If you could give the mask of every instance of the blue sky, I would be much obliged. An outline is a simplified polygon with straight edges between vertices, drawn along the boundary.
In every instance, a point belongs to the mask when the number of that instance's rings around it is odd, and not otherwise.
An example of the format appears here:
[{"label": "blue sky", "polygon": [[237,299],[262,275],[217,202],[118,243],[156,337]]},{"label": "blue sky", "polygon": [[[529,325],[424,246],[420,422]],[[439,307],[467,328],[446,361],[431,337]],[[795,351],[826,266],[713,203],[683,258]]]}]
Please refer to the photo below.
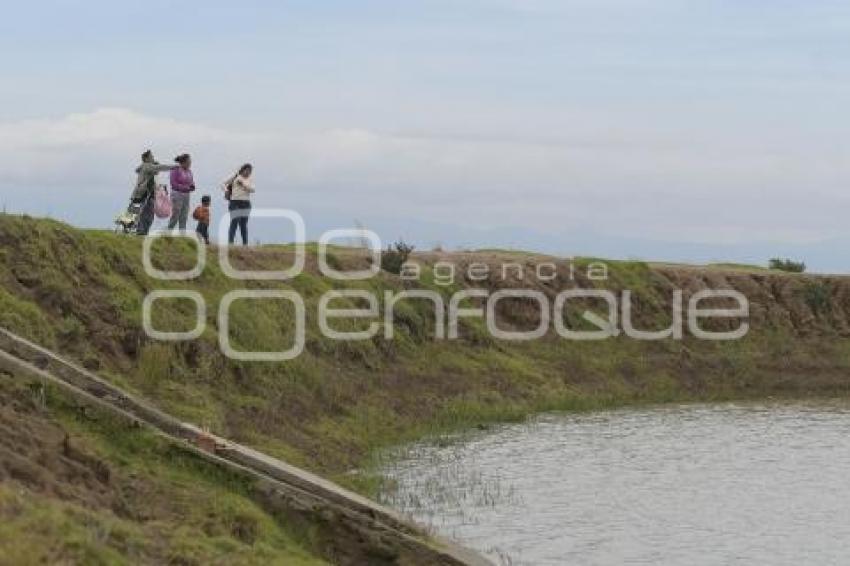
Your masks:
[{"label": "blue sky", "polygon": [[52,215],[83,225],[107,225],[122,204],[139,151],[150,145],[164,159],[185,150],[194,153],[196,175],[209,193],[238,162],[256,162],[259,205],[292,206],[303,213],[312,232],[360,221],[388,240],[403,236],[422,245],[531,247],[553,252],[702,261],[717,259],[764,262],[770,254],[804,254],[817,269],[845,272],[849,264],[848,117],[845,107],[850,89],[850,4],[830,1],[564,0],[471,0],[404,2],[153,2],[136,3],[89,1],[26,2],[5,7],[0,27],[0,58],[4,79],[0,97],[0,199],[10,210]]}]

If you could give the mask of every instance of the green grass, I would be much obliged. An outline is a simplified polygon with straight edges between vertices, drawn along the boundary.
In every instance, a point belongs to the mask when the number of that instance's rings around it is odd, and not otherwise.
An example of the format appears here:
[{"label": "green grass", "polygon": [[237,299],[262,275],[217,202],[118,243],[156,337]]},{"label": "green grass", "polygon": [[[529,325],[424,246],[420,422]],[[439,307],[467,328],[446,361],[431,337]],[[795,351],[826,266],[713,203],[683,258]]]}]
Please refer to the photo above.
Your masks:
[{"label": "green grass", "polygon": [[[314,251],[310,251],[306,272],[288,282],[237,282],[224,277],[213,252],[203,275],[193,282],[158,282],[143,274],[140,240],[102,232],[77,230],[56,222],[5,216],[0,217],[0,300],[3,325],[80,360],[95,360],[106,377],[144,396],[183,419],[210,427],[216,433],[245,442],[368,493],[375,479],[347,473],[367,466],[373,455],[388,446],[426,436],[550,410],[587,410],[636,403],[776,395],[845,394],[850,342],[839,334],[830,316],[822,291],[809,291],[811,306],[806,304],[805,279],[789,278],[800,320],[810,320],[807,334],[800,334],[780,311],[768,327],[755,327],[745,339],[733,344],[702,343],[693,339],[647,343],[624,338],[593,342],[568,341],[551,335],[531,343],[503,343],[489,337],[482,320],[463,320],[460,340],[435,341],[433,310],[425,300],[399,302],[394,340],[375,339],[357,343],[328,340],[319,331],[315,315],[320,296],[329,289],[367,289],[380,295],[412,287],[436,290],[446,297],[468,285],[458,276],[451,287],[436,285],[432,265],[424,261],[421,281],[410,283],[385,273],[364,282],[333,282],[317,274]],[[295,360],[276,364],[237,362],[222,357],[217,344],[216,309],[223,294],[245,286],[256,289],[292,289],[304,296],[308,317],[305,352]],[[679,275],[641,262],[576,258],[576,282],[558,282],[564,288],[579,286],[631,291],[641,312],[635,324],[641,329],[660,329],[670,324],[670,297]],[[145,293],[157,287],[200,291],[209,304],[206,332],[195,342],[168,344],[146,340],[141,330],[141,302]],[[292,312],[285,304],[242,301],[234,305],[232,340],[239,347],[281,348],[290,341]],[[194,325],[192,306],[166,302],[156,305],[154,321],[159,330],[184,330]],[[162,241],[155,246],[159,265],[190,267],[195,251],[190,241]],[[288,246],[269,246],[236,261],[252,261],[264,269],[281,269],[292,259]],[[336,268],[362,267],[362,259],[349,248],[333,247]],[[503,312],[500,324],[525,324],[530,314],[519,309]],[[594,262],[607,265],[608,280],[590,281],[585,269]],[[566,317],[577,325],[584,308],[599,311],[598,303],[571,304]],[[750,274],[731,268],[727,275],[751,286]],[[361,329],[363,321],[339,320],[335,329]],[[505,255],[511,262],[527,256],[512,250]]]},{"label": "green grass", "polygon": [[[109,468],[105,488],[116,495],[109,504],[95,498],[85,501],[87,491],[72,497],[55,497],[42,491],[43,479],[30,485],[27,479],[0,484],[0,544],[7,564],[67,563],[94,564],[157,563],[186,564],[230,563],[237,564],[284,564],[303,565],[324,563],[309,552],[310,541],[296,529],[287,530],[285,522],[269,514],[252,499],[251,485],[240,477],[209,464],[191,452],[170,444],[151,432],[90,408],[82,414],[76,404],[53,387],[45,389],[43,406],[33,406],[24,381],[4,375],[0,387],[5,400],[17,407],[14,422],[24,436],[33,427],[41,431],[58,430],[67,435],[75,450]],[[75,486],[72,474],[59,472],[51,482]],[[37,468],[42,460],[35,458]]]},{"label": "green grass", "polygon": [[764,271],[769,271],[768,267],[752,264],[726,262],[722,262],[720,263],[712,263],[708,265],[709,268],[728,269],[763,272]]}]

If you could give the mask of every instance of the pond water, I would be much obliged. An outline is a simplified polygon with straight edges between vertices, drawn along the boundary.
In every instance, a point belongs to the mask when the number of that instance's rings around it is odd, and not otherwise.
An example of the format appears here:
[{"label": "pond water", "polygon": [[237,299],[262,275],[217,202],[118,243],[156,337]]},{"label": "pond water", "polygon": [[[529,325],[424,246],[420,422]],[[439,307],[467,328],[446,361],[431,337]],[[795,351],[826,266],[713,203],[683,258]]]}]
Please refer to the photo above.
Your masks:
[{"label": "pond water", "polygon": [[850,403],[828,403],[683,405],[567,415],[547,415],[526,423],[494,427],[486,431],[412,446],[394,455],[383,471],[396,485],[382,494],[382,501],[440,532],[482,552],[498,564],[669,564],[673,565],[722,564],[850,564]]}]

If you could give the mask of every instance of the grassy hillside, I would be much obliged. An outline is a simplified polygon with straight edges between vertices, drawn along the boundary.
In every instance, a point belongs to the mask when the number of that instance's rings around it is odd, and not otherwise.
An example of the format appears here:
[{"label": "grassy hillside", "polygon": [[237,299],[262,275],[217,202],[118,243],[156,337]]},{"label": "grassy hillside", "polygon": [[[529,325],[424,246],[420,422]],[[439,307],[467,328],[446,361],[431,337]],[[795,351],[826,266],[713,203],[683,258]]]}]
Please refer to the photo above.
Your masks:
[{"label": "grassy hillside", "polygon": [[[141,261],[141,240],[103,232],[78,230],[57,222],[0,215],[0,325],[65,354],[180,417],[313,470],[368,493],[374,479],[361,471],[380,448],[440,431],[517,418],[539,411],[584,409],[632,403],[775,396],[846,395],[850,384],[850,284],[846,280],[717,267],[702,269],[609,261],[606,281],[591,280],[585,271],[590,259],[575,260],[571,270],[560,264],[558,281],[542,281],[532,276],[535,264],[550,259],[516,252],[428,253],[415,256],[423,271],[419,281],[406,281],[387,273],[363,282],[335,282],[320,276],[312,252],[304,273],[289,282],[239,282],[226,278],[213,252],[202,275],[192,282],[161,282],[146,276]],[[534,288],[553,298],[558,291],[578,286],[633,291],[636,326],[654,330],[670,323],[670,300],[674,289],[736,288],[750,298],[752,329],[743,341],[710,343],[693,339],[640,342],[624,336],[596,342],[568,341],[553,334],[524,344],[491,339],[480,319],[463,319],[458,340],[435,340],[433,307],[424,300],[401,301],[397,308],[395,340],[331,341],[320,334],[315,315],[321,293],[334,288],[360,288],[379,293],[410,288],[434,289],[446,297],[463,288]],[[307,347],[298,359],[279,363],[236,362],[223,357],[217,344],[216,309],[223,294],[238,288],[296,289],[307,301]],[[198,290],[210,306],[205,334],[192,342],[162,343],[147,338],[141,328],[141,304],[146,292],[161,288]],[[293,312],[284,302],[239,301],[233,307],[231,336],[236,348],[274,350],[291,343]],[[435,282],[434,264],[443,259],[457,264],[513,262],[523,265],[524,277],[492,275],[482,282],[459,275],[453,285],[441,286]],[[30,517],[47,514],[62,528],[61,517],[76,505],[73,499],[32,488],[44,497],[16,499],[14,488],[3,482],[3,507],[26,505]],[[232,252],[234,264],[255,269],[280,269],[291,263],[292,251],[280,245]],[[176,299],[156,304],[154,326],[161,330],[186,330],[194,326],[194,304]],[[194,263],[194,243],[170,239],[154,245],[157,266],[187,269]],[[84,431],[85,442],[106,461],[121,460],[128,475],[138,464],[97,427]],[[499,324],[506,328],[533,327],[538,316],[534,307],[517,301],[500,303]],[[366,261],[351,249],[335,248],[328,261],[337,268],[363,267]],[[257,514],[269,549],[289,540]],[[585,305],[571,303],[565,315],[571,326],[580,326]],[[370,321],[336,321],[335,329],[360,329]],[[69,427],[73,419],[60,412],[52,426]],[[151,475],[207,475],[179,467],[172,472]],[[209,489],[230,488],[214,478]],[[207,543],[213,549],[220,541],[212,536]],[[233,506],[242,505],[236,489]]]},{"label": "grassy hillside", "polygon": [[252,501],[247,485],[241,480],[203,462],[192,454],[167,444],[152,433],[91,410],[84,411],[54,388],[31,387],[15,376],[0,374],[0,518],[0,545],[4,564],[114,564],[118,563],[175,564],[203,564],[216,563],[309,565],[324,563],[304,549],[313,545],[305,533],[287,532],[279,521]]},{"label": "grassy hillside", "polygon": [[[0,225],[0,324],[68,355],[127,388],[155,400],[166,409],[220,433],[261,446],[311,468],[331,474],[354,468],[372,449],[433,427],[460,425],[542,409],[583,407],[611,403],[778,392],[789,387],[795,392],[842,389],[842,382],[823,384],[816,377],[800,388],[765,375],[789,365],[811,370],[823,377],[846,362],[845,310],[848,282],[794,276],[652,267],[638,262],[606,262],[611,273],[606,281],[588,281],[581,267],[591,260],[578,260],[573,281],[539,282],[528,275],[524,281],[493,279],[474,284],[482,288],[531,287],[551,295],[563,288],[581,286],[634,291],[637,326],[657,329],[670,322],[669,298],[673,288],[735,287],[752,298],[752,328],[746,339],[732,343],[712,343],[693,340],[641,342],[625,337],[597,342],[575,342],[552,336],[526,343],[495,341],[479,319],[461,320],[461,340],[434,340],[433,306],[422,300],[401,301],[397,308],[395,339],[348,342],[327,340],[318,330],[315,312],[320,295],[331,288],[363,288],[379,293],[413,287],[437,290],[447,298],[457,289],[474,285],[460,278],[449,287],[435,285],[432,266],[440,255],[422,254],[423,276],[415,283],[384,273],[365,282],[333,282],[319,275],[311,253],[304,273],[288,283],[232,281],[223,275],[213,252],[201,277],[188,283],[155,281],[143,272],[140,240],[102,232],[77,230],[57,222],[2,215]],[[233,362],[221,355],[217,342],[216,309],[222,294],[242,287],[295,289],[306,299],[308,324],[306,351],[298,359],[281,363]],[[198,290],[209,303],[207,330],[198,341],[164,344],[146,338],[141,328],[141,302],[147,291],[164,288]],[[274,350],[291,343],[293,313],[284,301],[239,301],[232,310],[232,338],[236,347]],[[190,301],[171,300],[156,304],[153,326],[163,330],[186,330],[194,325],[194,307]],[[273,246],[234,254],[234,262],[258,269],[280,269],[292,261],[288,249]],[[163,240],[154,247],[155,262],[179,269],[194,264],[194,243],[182,240]],[[536,323],[536,308],[504,301],[499,324],[529,327]],[[499,262],[499,252],[452,255],[454,263]],[[338,248],[329,261],[351,268],[361,260]],[[357,324],[341,320],[335,327],[353,329]],[[577,306],[567,316],[580,325]],[[526,257],[529,267],[542,258]],[[686,380],[682,373],[702,375]]]}]

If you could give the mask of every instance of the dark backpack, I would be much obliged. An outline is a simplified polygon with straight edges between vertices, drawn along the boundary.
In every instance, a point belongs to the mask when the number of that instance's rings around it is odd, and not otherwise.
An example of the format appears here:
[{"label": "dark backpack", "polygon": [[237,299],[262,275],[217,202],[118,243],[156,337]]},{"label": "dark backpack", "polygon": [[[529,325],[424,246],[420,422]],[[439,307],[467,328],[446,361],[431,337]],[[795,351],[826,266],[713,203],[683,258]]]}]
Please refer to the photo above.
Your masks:
[{"label": "dark backpack", "polygon": [[224,187],[224,198],[228,201],[230,201],[232,197],[233,185],[237,175],[235,175],[225,182]]}]

